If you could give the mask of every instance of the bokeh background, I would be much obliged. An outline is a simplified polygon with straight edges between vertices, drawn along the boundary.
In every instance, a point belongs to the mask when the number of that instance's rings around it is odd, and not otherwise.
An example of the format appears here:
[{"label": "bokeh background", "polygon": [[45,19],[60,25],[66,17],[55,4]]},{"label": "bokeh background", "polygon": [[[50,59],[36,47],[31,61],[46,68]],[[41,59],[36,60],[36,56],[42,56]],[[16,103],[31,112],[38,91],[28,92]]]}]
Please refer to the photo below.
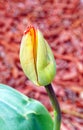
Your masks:
[{"label": "bokeh background", "polygon": [[22,37],[24,31],[27,27],[28,26],[32,25],[40,29],[53,51],[56,62],[56,66],[57,70],[55,78],[52,83],[55,92],[61,107],[62,115],[62,121],[61,130],[83,130],[83,75],[83,0],[0,0],[0,83],[3,83],[9,85],[14,88],[23,93],[29,97],[33,98],[38,100],[44,104],[51,114],[53,113],[52,107],[46,92],[44,88],[42,87],[37,87],[32,83],[27,78],[22,71],[19,59],[19,53],[20,45]]}]

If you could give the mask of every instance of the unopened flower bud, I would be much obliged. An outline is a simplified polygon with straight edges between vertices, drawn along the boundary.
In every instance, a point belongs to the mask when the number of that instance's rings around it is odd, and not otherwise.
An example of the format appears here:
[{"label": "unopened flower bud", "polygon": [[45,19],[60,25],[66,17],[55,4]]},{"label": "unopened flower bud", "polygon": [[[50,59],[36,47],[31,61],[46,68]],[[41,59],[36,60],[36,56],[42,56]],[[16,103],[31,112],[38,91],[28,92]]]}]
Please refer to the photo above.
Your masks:
[{"label": "unopened flower bud", "polygon": [[52,82],[53,79],[55,75],[56,69],[54,57],[52,52],[48,44],[44,38],[42,34],[39,30],[34,28],[35,27],[29,27],[25,33],[22,39],[20,50],[20,61],[24,72],[29,79],[35,84],[40,86],[44,86],[47,85]]}]

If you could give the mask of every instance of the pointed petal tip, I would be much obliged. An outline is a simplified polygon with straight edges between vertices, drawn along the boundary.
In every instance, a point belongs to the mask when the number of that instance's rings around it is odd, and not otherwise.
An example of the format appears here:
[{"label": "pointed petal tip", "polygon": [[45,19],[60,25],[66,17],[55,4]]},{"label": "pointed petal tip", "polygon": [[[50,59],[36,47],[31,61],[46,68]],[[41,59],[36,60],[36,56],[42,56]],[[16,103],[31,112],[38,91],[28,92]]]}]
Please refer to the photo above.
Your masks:
[{"label": "pointed petal tip", "polygon": [[29,31],[33,29],[35,32],[37,29],[37,28],[33,26],[28,26],[24,32],[24,34],[28,34],[26,33],[31,32]]}]

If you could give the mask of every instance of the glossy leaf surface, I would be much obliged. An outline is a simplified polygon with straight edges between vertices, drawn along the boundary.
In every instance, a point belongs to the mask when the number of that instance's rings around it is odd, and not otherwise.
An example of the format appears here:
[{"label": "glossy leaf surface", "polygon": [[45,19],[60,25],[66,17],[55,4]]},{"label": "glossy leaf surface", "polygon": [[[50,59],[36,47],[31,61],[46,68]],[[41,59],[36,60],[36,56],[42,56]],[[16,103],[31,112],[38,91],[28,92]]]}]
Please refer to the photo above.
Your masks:
[{"label": "glossy leaf surface", "polygon": [[53,122],[50,115],[49,114],[45,107],[39,102],[33,99],[31,99],[27,97],[19,92],[6,85],[0,84],[0,130],[53,130]]}]

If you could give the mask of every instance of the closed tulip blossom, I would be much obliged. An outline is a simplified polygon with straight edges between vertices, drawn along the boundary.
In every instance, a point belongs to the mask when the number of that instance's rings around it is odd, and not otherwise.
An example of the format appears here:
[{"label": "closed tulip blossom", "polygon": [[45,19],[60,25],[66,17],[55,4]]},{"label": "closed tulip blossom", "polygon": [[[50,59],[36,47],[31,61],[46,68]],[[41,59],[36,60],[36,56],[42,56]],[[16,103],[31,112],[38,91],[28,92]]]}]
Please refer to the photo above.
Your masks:
[{"label": "closed tulip blossom", "polygon": [[29,27],[25,32],[22,39],[21,43],[20,52],[20,60],[22,68],[27,77],[35,84],[39,86],[44,86],[49,96],[54,109],[54,116],[55,118],[53,130],[60,130],[61,118],[61,113],[60,109],[59,104],[56,97],[53,89],[51,83],[54,78],[56,71],[56,67],[54,57],[50,47],[47,42],[44,38],[42,34],[39,30],[34,28],[35,27]]},{"label": "closed tulip blossom", "polygon": [[44,38],[42,34],[39,30],[34,28],[35,27],[29,27],[25,32],[22,39],[21,43],[20,54],[20,59],[22,67],[24,71],[24,72],[29,79],[35,84],[41,86],[48,85],[53,79],[55,75],[55,70],[56,72],[55,67],[56,69],[55,64],[54,57],[50,48],[47,42]]}]

